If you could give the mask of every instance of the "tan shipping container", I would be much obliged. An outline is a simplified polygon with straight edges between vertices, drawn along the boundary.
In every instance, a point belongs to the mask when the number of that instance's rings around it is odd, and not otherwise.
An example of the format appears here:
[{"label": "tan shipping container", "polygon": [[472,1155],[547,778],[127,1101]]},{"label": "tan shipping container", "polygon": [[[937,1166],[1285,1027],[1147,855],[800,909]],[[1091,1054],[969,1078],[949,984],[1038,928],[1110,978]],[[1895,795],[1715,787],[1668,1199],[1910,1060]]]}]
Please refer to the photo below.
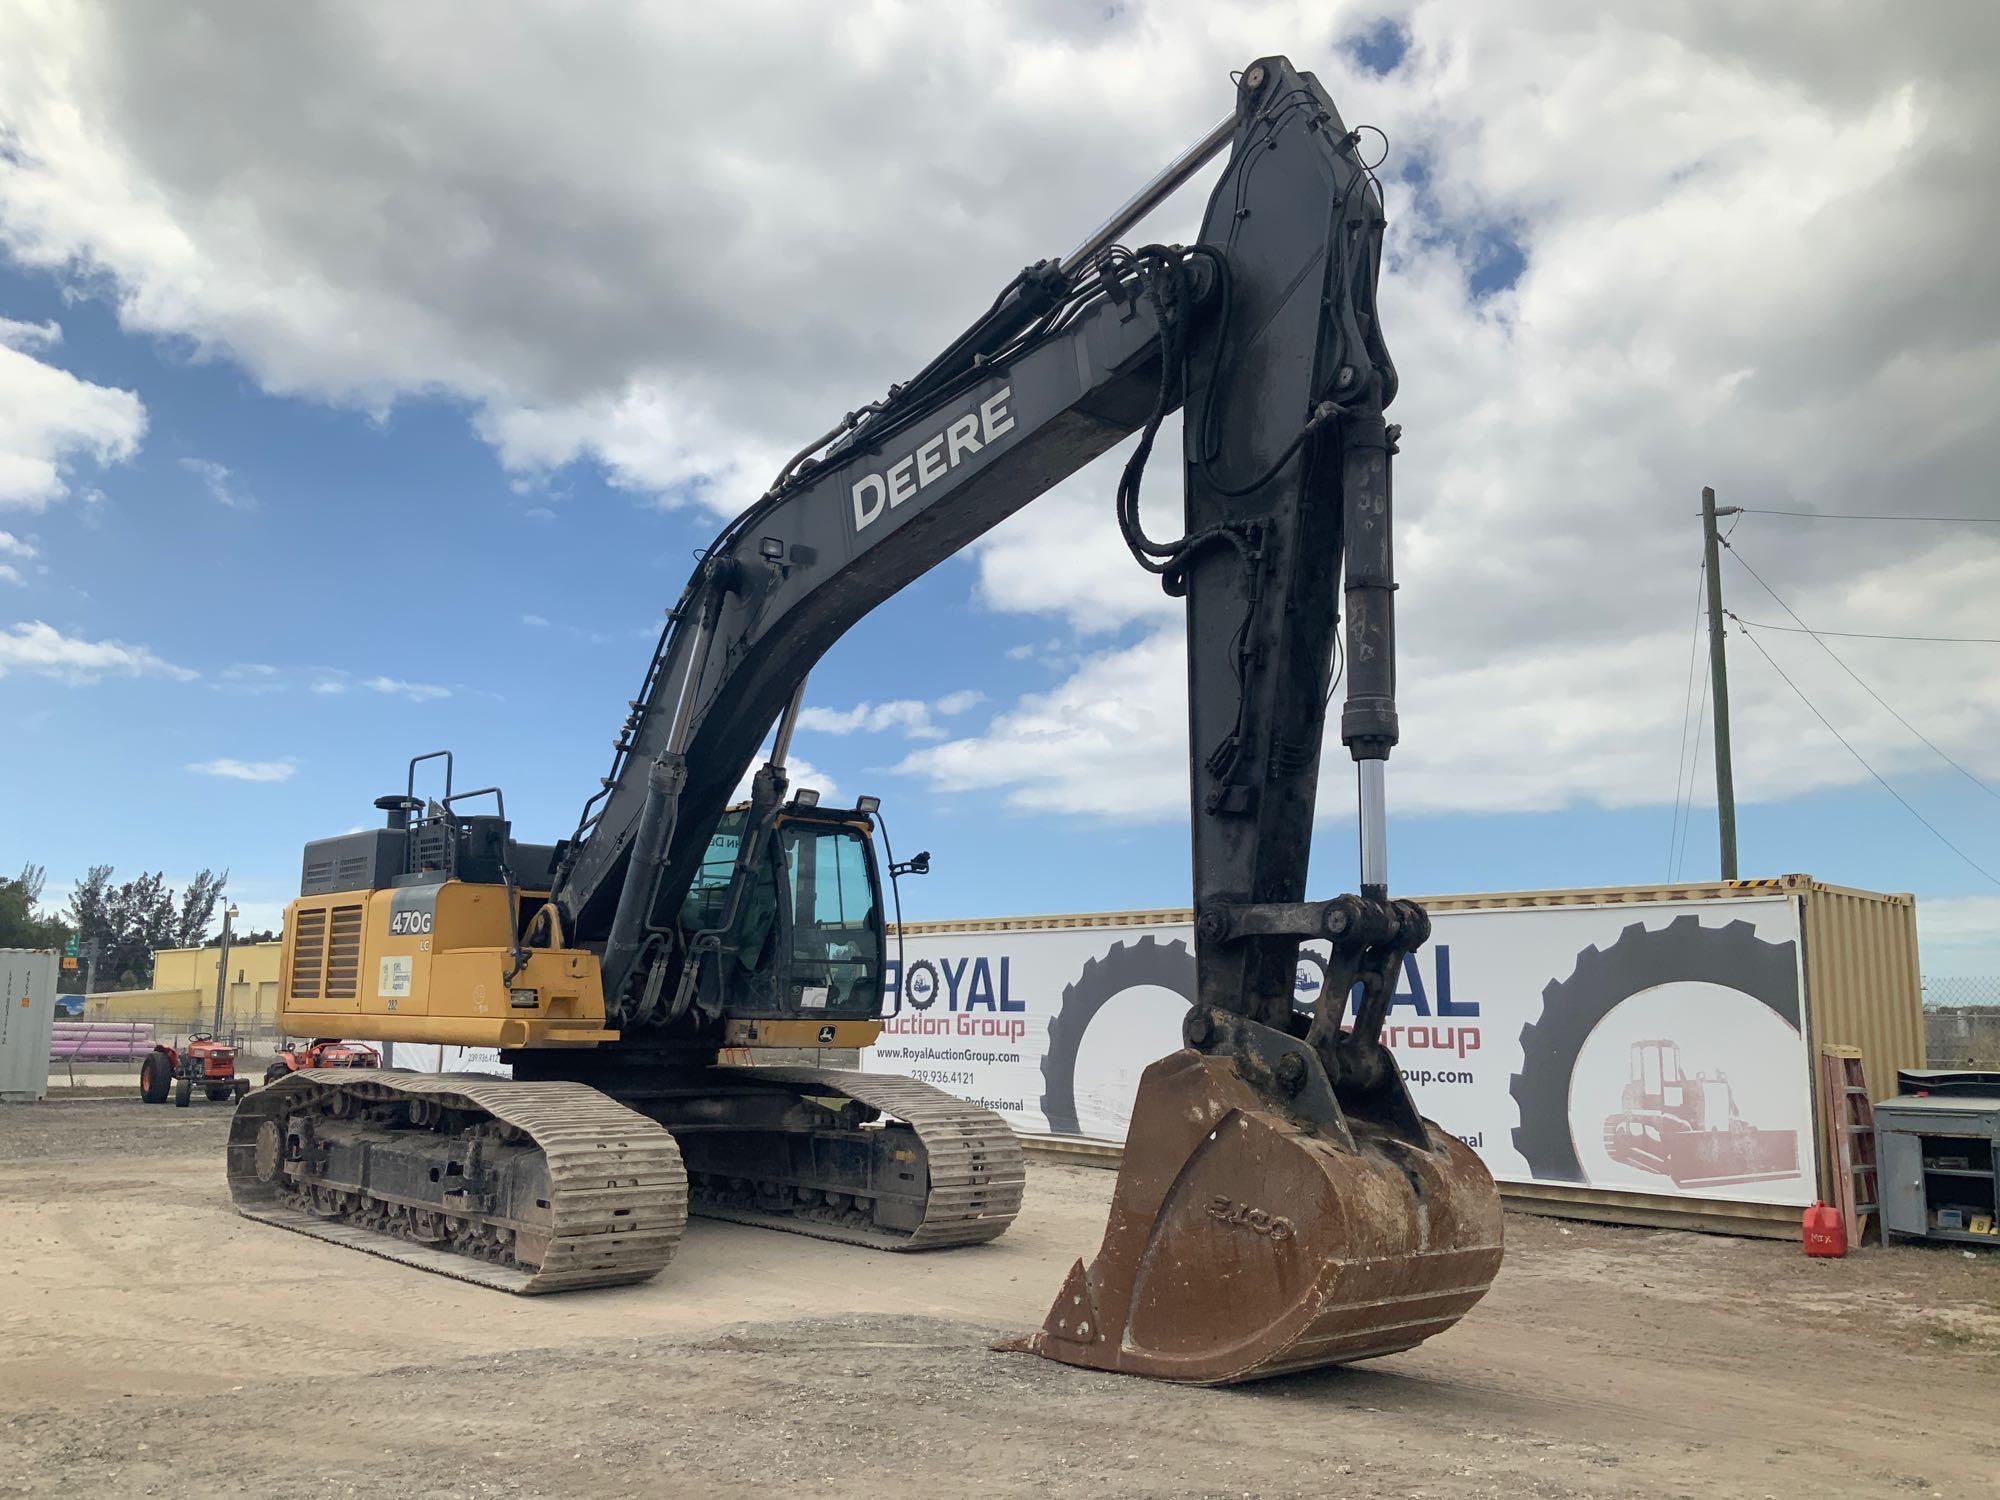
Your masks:
[{"label": "tan shipping container", "polygon": [[[1924,1035],[1914,896],[1841,888],[1797,874],[1772,879],[1417,897],[1433,913],[1563,906],[1603,908],[1786,898],[1796,909],[1801,943],[1805,1051],[1811,1073],[1814,1139],[1811,1144],[1820,1198],[1833,1199],[1833,1154],[1828,1150],[1830,1101],[1826,1098],[1818,1062],[1821,1047],[1841,1045],[1860,1049],[1872,1098],[1893,1096],[1897,1069],[1925,1066]],[[1508,1182],[1502,1192],[1511,1205],[1530,1211],[1604,1221],[1782,1237],[1799,1234],[1798,1209],[1771,1204],[1677,1199],[1654,1194],[1560,1184]],[[907,936],[981,934],[1073,928],[1145,928],[1191,924],[1191,909],[1158,909],[908,923],[902,929]],[[1117,1147],[1070,1141],[1050,1145],[1078,1159],[1116,1163]]]}]

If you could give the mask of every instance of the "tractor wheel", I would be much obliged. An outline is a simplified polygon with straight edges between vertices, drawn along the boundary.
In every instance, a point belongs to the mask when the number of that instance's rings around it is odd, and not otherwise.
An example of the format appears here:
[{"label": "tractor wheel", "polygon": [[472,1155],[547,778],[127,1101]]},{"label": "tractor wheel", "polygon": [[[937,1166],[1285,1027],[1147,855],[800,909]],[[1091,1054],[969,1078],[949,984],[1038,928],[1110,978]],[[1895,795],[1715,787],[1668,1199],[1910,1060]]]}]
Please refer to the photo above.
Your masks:
[{"label": "tractor wheel", "polygon": [[177,1108],[188,1108],[191,1102],[193,1085],[191,1079],[183,1077],[176,1081],[173,1102]]},{"label": "tractor wheel", "polygon": [[281,1059],[270,1064],[265,1071],[263,1078],[264,1084],[270,1085],[290,1075],[294,1069],[285,1061]]},{"label": "tractor wheel", "polygon": [[239,1077],[233,1081],[232,1090],[235,1098],[239,1101],[249,1093],[251,1086],[249,1080]]},{"label": "tractor wheel", "polygon": [[209,1084],[204,1086],[205,1097],[212,1102],[223,1102],[229,1100],[235,1092],[233,1083]]},{"label": "tractor wheel", "polygon": [[140,1073],[140,1096],[143,1102],[157,1104],[166,1102],[172,1082],[172,1071],[163,1050],[156,1049],[142,1061]]}]

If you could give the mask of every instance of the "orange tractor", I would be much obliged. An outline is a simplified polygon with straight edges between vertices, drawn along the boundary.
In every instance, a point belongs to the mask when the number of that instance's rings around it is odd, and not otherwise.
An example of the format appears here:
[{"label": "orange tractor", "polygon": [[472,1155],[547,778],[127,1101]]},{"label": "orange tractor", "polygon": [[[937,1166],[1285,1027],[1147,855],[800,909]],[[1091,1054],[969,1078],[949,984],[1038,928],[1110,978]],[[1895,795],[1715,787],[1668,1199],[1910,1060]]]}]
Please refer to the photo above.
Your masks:
[{"label": "orange tractor", "polygon": [[196,1033],[180,1048],[164,1044],[156,1045],[140,1064],[140,1099],[149,1104],[165,1103],[171,1091],[176,1107],[188,1107],[197,1085],[212,1103],[243,1097],[250,1089],[249,1081],[236,1075],[236,1048],[205,1033]]},{"label": "orange tractor", "polygon": [[381,1067],[381,1058],[376,1049],[366,1045],[333,1038],[318,1038],[302,1046],[285,1043],[263,1076],[266,1086],[302,1069],[355,1068],[375,1069]]}]

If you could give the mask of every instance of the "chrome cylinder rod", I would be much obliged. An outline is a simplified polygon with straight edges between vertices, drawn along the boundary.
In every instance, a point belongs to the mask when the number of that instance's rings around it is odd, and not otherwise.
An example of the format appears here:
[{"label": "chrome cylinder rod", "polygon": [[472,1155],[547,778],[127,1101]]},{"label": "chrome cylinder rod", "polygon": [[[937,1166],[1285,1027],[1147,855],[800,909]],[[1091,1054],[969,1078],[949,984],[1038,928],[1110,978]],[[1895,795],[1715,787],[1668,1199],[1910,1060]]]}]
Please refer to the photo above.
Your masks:
[{"label": "chrome cylinder rod", "polygon": [[1069,275],[1089,265],[1102,250],[1113,243],[1211,161],[1232,139],[1239,123],[1237,114],[1232,112],[1140,189],[1060,262],[1061,270]]},{"label": "chrome cylinder rod", "polygon": [[1363,896],[1383,896],[1387,890],[1386,806],[1385,785],[1386,760],[1370,758],[1356,761],[1359,805],[1360,879]]},{"label": "chrome cylinder rod", "polygon": [[769,764],[781,770],[785,767],[791,742],[801,708],[807,680],[802,677],[778,721],[772,749],[768,759]]}]

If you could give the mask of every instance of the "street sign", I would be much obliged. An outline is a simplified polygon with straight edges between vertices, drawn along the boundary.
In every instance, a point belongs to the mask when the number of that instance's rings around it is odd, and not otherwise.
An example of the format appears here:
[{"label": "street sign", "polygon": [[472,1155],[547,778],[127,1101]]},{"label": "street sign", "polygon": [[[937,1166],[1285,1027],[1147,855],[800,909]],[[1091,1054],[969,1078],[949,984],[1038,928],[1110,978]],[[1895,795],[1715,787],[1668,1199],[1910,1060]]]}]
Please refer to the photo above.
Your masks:
[{"label": "street sign", "polygon": [[73,933],[66,941],[63,951],[64,957],[71,961],[64,967],[74,967],[74,960],[80,955],[79,935]]},{"label": "street sign", "polygon": [[77,969],[79,961],[77,957],[66,953],[62,958],[61,965],[63,970],[70,971]]}]

